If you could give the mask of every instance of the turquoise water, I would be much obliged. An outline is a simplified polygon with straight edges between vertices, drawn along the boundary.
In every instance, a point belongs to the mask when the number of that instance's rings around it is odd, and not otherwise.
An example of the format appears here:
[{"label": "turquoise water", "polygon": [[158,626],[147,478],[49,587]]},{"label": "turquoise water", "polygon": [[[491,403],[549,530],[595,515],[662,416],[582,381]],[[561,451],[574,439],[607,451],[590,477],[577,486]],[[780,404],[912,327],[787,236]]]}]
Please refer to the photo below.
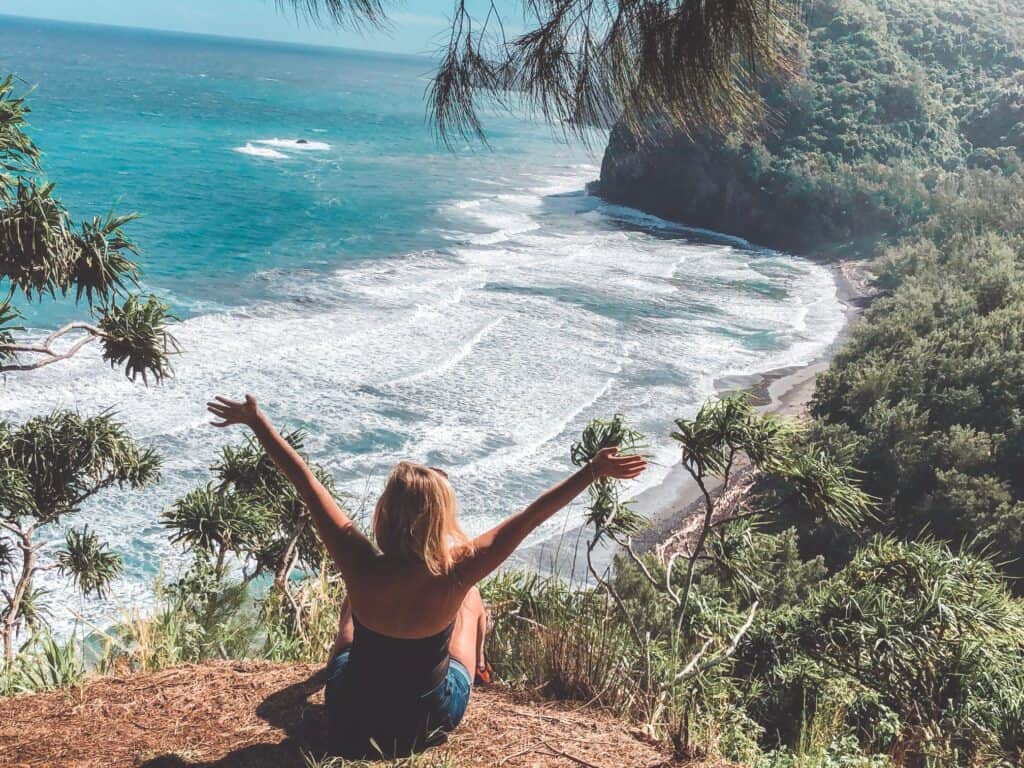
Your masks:
[{"label": "turquoise water", "polygon": [[[653,450],[665,464],[674,458],[666,435],[673,417],[693,413],[718,378],[808,361],[828,347],[843,322],[833,280],[825,268],[725,238],[704,236],[585,195],[584,184],[598,175],[599,156],[559,142],[538,122],[493,116],[487,123],[492,150],[466,146],[450,153],[436,145],[425,118],[423,96],[431,66],[427,60],[219,39],[0,19],[0,64],[34,85],[32,133],[45,152],[45,167],[77,218],[115,208],[145,213],[130,229],[141,246],[146,287],[171,301],[181,321],[174,330],[184,348],[174,381],[147,390],[102,365],[93,349],[65,365],[7,379],[0,387],[0,417],[18,420],[61,406],[93,413],[112,407],[139,437],[165,456],[164,482],[140,494],[110,493],[90,504],[76,521],[96,528],[125,556],[127,568],[113,602],[81,606],[95,622],[148,599],[155,574],[182,566],[158,522],[161,509],[209,476],[207,468],[224,442],[242,437],[207,427],[202,405],[211,394],[253,392],[279,424],[310,430],[310,453],[334,475],[355,510],[368,510],[387,470],[401,457],[427,461],[450,470],[467,528],[476,533],[523,504],[568,469],[568,447],[588,419],[621,411],[652,436]],[[67,303],[29,311],[30,336],[77,314]],[[553,535],[579,512],[569,511],[536,535]],[[657,483],[664,471],[658,467],[644,481]]]}]

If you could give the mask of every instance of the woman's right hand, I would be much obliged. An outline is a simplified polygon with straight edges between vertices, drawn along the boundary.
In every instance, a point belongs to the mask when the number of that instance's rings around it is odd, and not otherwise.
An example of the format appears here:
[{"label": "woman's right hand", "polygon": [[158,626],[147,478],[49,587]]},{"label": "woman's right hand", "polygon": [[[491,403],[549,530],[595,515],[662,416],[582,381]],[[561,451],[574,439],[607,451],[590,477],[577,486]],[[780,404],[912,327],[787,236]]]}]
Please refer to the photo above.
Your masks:
[{"label": "woman's right hand", "polygon": [[233,401],[218,395],[214,400],[207,403],[207,411],[221,420],[210,422],[213,426],[221,428],[236,424],[243,424],[253,428],[259,419],[260,412],[255,398],[247,394],[243,402]]},{"label": "woman's right hand", "polygon": [[647,463],[643,456],[635,455],[619,455],[617,447],[611,447],[600,450],[589,463],[595,481],[608,478],[619,480],[635,479],[646,469]]}]

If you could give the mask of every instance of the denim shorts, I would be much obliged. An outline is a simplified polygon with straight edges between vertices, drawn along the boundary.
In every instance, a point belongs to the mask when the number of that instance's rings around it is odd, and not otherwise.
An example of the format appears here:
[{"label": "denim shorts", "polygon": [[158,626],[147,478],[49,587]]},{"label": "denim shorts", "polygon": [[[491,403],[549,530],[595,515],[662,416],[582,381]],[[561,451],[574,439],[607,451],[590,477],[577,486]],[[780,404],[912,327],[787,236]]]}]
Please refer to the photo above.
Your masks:
[{"label": "denim shorts", "polygon": [[447,675],[437,686],[426,692],[383,689],[372,681],[363,682],[349,666],[349,651],[343,651],[328,665],[325,699],[331,725],[334,729],[333,739],[339,753],[347,757],[399,757],[408,755],[444,741],[446,733],[458,726],[466,712],[473,680],[468,670],[458,660],[450,659]]}]

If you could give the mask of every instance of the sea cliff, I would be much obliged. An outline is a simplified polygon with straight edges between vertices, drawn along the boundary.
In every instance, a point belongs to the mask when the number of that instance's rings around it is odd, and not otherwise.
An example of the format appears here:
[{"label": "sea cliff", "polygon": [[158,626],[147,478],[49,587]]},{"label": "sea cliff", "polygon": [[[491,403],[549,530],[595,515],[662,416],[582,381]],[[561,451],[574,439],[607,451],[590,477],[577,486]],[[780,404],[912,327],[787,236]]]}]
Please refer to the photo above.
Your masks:
[{"label": "sea cliff", "polygon": [[603,198],[691,225],[738,235],[763,245],[810,255],[871,253],[878,242],[897,237],[933,213],[932,197],[947,175],[968,167],[1007,167],[1024,148],[1024,58],[1020,42],[1024,37],[1024,13],[987,0],[963,6],[951,0],[925,4],[902,0],[813,0],[807,8],[808,43],[793,53],[794,75],[767,78],[760,88],[765,107],[763,124],[733,135],[653,129],[640,137],[620,125],[612,130],[596,190]]}]

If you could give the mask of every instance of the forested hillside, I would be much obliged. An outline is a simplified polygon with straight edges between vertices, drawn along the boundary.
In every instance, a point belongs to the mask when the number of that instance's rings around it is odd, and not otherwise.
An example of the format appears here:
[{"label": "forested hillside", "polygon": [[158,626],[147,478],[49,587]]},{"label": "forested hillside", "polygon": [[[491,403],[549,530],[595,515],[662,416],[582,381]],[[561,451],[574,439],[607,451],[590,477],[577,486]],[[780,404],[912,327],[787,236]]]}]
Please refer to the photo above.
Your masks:
[{"label": "forested hillside", "polygon": [[[1021,644],[995,635],[1021,618],[1021,599],[996,598],[990,589],[1024,592],[1024,587],[1024,355],[1024,5],[992,0],[813,0],[808,11],[809,36],[796,77],[771,81],[763,90],[772,125],[762,137],[655,135],[644,141],[615,129],[602,167],[601,194],[686,223],[720,230],[813,257],[866,255],[880,295],[817,384],[810,444],[857,467],[862,487],[878,500],[873,515],[855,529],[791,510],[768,526],[779,535],[793,537],[798,554],[783,570],[798,575],[817,561],[831,574],[812,589],[810,598],[782,603],[742,650],[738,671],[765,681],[764,692],[745,708],[767,733],[793,745],[792,716],[803,708],[833,706],[844,697],[826,681],[844,679],[842,691],[861,691],[839,709],[858,741],[870,751],[887,749],[897,765],[1020,764],[1024,703],[1018,694]],[[918,623],[932,610],[955,620],[943,629]],[[903,737],[889,739],[889,720],[901,723]],[[912,625],[925,630],[913,640],[902,633]],[[919,748],[937,762],[909,754]]]},{"label": "forested hillside", "polygon": [[614,129],[602,166],[600,189],[604,197],[687,223],[740,235],[762,244],[813,255],[838,249],[871,251],[879,237],[896,237],[935,211],[933,195],[947,173],[971,166],[1005,166],[1013,152],[1024,152],[1024,52],[1024,5],[988,0],[960,3],[952,0],[812,0],[807,11],[808,38],[796,55],[795,75],[771,79],[762,89],[766,107],[765,123],[753,137],[656,133],[641,140],[621,128]]},{"label": "forested hillside", "polygon": [[[996,1],[814,0],[808,11],[809,38],[801,56],[803,76],[770,82],[763,92],[776,126],[756,142],[733,137],[656,137],[643,144],[617,129],[604,159],[602,194],[696,225],[711,227],[813,256],[859,252],[874,257],[877,285],[884,293],[819,382],[814,407],[816,439],[833,451],[848,454],[862,473],[864,488],[879,499],[877,518],[869,528],[908,539],[930,536],[990,553],[1010,575],[1024,575],[1024,288],[1024,6]],[[853,557],[859,539],[828,524],[802,524],[799,531],[803,556],[822,555],[834,569]]]}]

